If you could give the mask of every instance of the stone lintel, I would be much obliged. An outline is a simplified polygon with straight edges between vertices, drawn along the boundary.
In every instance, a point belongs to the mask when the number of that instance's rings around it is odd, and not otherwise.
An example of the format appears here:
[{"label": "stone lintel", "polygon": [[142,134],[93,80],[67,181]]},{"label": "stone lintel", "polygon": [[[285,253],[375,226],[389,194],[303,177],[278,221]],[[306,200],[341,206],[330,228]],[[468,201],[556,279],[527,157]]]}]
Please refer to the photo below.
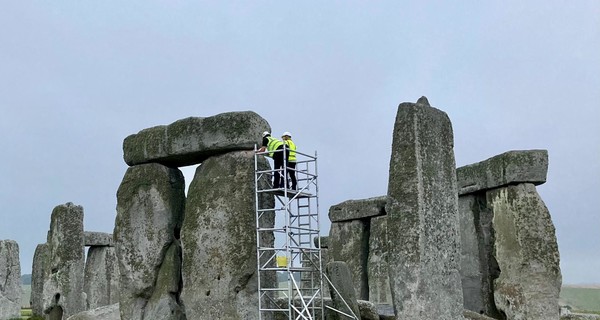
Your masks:
[{"label": "stone lintel", "polygon": [[387,198],[387,196],[380,196],[366,199],[354,200],[348,200],[330,207],[329,212],[329,217],[331,222],[338,222],[362,219],[384,215],[386,214],[385,209]]},{"label": "stone lintel", "polygon": [[111,247],[114,246],[113,243],[113,238],[112,234],[108,233],[100,232],[84,231],[84,244],[86,247],[99,246],[107,246]]},{"label": "stone lintel", "polygon": [[457,169],[457,174],[458,194],[462,195],[519,183],[531,183],[535,185],[539,185],[546,182],[548,166],[548,154],[547,150],[518,150],[514,151],[509,151],[480,162],[461,167]]},{"label": "stone lintel", "polygon": [[[313,243],[316,249],[317,248],[323,248],[325,249],[329,247],[329,237],[327,236],[319,236],[321,237],[316,237],[313,239]],[[319,244],[319,240],[320,242],[320,247]]]},{"label": "stone lintel", "polygon": [[233,151],[246,150],[253,150],[256,143],[260,146],[263,132],[270,131],[270,127],[266,120],[254,112],[250,111],[230,112],[218,114],[210,117],[190,117],[176,121],[168,125],[164,125],[148,128],[125,138],[123,143],[124,161],[130,166],[145,163],[158,163],[171,167],[178,167],[199,164],[209,157]]}]

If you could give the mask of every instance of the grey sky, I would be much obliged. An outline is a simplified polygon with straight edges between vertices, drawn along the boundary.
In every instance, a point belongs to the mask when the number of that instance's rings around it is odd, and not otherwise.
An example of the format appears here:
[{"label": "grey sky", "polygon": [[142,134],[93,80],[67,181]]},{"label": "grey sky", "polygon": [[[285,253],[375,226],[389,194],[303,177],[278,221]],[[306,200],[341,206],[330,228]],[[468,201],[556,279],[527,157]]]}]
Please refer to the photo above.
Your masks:
[{"label": "grey sky", "polygon": [[[600,1],[583,1],[533,1],[439,2],[428,4],[422,1],[234,2],[135,1],[3,2],[0,14],[0,149],[3,154],[0,169],[0,239],[15,239],[20,245],[23,273],[30,273],[34,246],[45,241],[52,208],[68,201],[84,206],[86,230],[112,232],[115,217],[116,191],[127,167],[122,159],[122,140],[129,134],[191,116],[209,116],[228,111],[253,110],[268,120],[276,134],[290,130],[299,148],[306,153],[319,152],[320,213],[325,217],[331,204],[386,194],[392,130],[398,104],[427,96],[432,105],[445,111],[453,122],[457,165],[462,166],[514,149],[548,149],[550,160],[548,182],[538,188],[551,213],[557,231],[564,283],[600,283],[600,214],[600,128]],[[192,177],[193,169],[184,169],[187,177]]]}]

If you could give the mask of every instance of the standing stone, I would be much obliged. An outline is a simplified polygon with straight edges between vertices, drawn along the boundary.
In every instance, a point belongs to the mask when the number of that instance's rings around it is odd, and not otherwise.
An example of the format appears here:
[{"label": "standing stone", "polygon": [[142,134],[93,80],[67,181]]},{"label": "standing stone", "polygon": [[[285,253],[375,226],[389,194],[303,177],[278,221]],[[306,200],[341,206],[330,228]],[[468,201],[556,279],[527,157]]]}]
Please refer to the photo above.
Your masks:
[{"label": "standing stone", "polygon": [[360,220],[353,220],[344,222],[332,222],[329,235],[329,258],[332,261],[344,261],[349,269],[352,276],[354,289],[358,298],[362,300],[369,300],[369,289],[367,279],[367,267],[369,243],[369,233],[368,224]]},{"label": "standing stone", "polygon": [[[326,269],[326,273],[331,282],[329,284],[330,294],[334,308],[346,314],[360,318],[360,310],[357,301],[353,284],[352,275],[346,263],[342,261],[332,261],[327,264]],[[353,319],[352,317],[346,316],[337,312],[334,312],[326,319],[331,320]]]},{"label": "standing stone", "polygon": [[173,167],[178,166],[184,166],[201,163],[209,157],[232,151],[243,150],[253,150],[256,143],[257,137],[261,137],[263,131],[270,131],[270,127],[264,118],[251,111],[243,112],[228,112],[209,117],[191,117],[179,120],[169,125],[149,128],[125,138],[123,145],[124,157],[125,162],[130,166],[143,163],[156,162]]},{"label": "standing stone", "polygon": [[402,103],[398,109],[394,130],[386,211],[388,215],[388,257],[390,268],[390,279],[396,317],[400,319],[431,319],[450,320],[461,319],[463,310],[463,299],[459,269],[459,248],[460,240],[458,231],[459,223],[457,197],[456,171],[453,148],[453,135],[450,120],[445,113],[430,106],[426,98],[422,96],[417,103]]},{"label": "standing stone", "polygon": [[21,274],[19,258],[19,248],[17,243],[12,240],[0,240],[0,319],[20,318],[21,300]]},{"label": "standing stone", "polygon": [[174,274],[181,274],[181,247],[178,242],[174,242],[169,246],[159,270],[157,279],[155,289],[146,306],[147,311],[144,316],[145,319],[162,319],[169,320],[186,319],[184,311],[178,304],[178,299],[174,299],[173,295],[176,293],[178,298],[180,290],[180,278],[171,276]]},{"label": "standing stone", "polygon": [[533,184],[525,183],[492,190],[487,192],[488,206],[493,210],[493,225],[495,232],[495,247],[496,257],[501,273],[494,283],[495,290],[494,294],[495,302],[498,309],[505,313],[508,319],[521,320],[543,320],[559,319],[559,307],[558,302],[562,279],[559,264],[559,254],[555,231],[548,210],[538,194]]},{"label": "standing stone", "polygon": [[[169,308],[154,319],[176,319],[181,313],[179,303],[179,288],[160,288],[161,283],[180,282],[179,268],[163,268],[163,264],[171,259],[172,250],[169,250],[179,237],[185,203],[184,178],[180,170],[157,164],[144,164],[129,167],[117,192],[117,215],[115,223],[114,237],[117,257],[119,262],[120,284],[120,311],[122,319],[133,320],[149,319],[146,314],[156,315],[157,311],[149,307],[149,302],[156,292],[164,293],[168,291]],[[157,278],[164,279],[159,284]],[[166,273],[159,276],[159,271]]]},{"label": "standing stone", "polygon": [[43,316],[44,312],[43,301],[43,289],[45,278],[45,270],[49,270],[46,266],[49,262],[49,251],[47,243],[37,244],[34,254],[32,266],[32,271],[31,294],[30,303],[32,310],[32,314],[35,316]]},{"label": "standing stone", "polygon": [[[183,264],[183,291],[181,296],[188,319],[200,320],[205,319],[258,319],[258,299],[257,276],[255,199],[254,184],[254,151],[237,151],[209,158],[196,170],[195,176],[189,187],[185,216],[185,223],[182,230]],[[260,208],[272,208],[274,204],[273,196],[265,195],[258,198]],[[258,170],[264,170],[269,168],[268,162],[261,156],[258,163]],[[265,283],[264,287],[275,287],[275,274],[272,279],[260,279],[271,283]],[[273,228],[274,217],[269,217],[269,224]],[[267,244],[268,240],[262,239],[262,243]]]},{"label": "standing stone", "polygon": [[84,247],[83,214],[83,207],[69,202],[54,208],[52,212],[50,228],[47,239],[49,254],[48,264],[44,263],[44,269],[45,279],[43,287],[43,305],[44,313],[48,314],[50,319],[65,318],[85,310],[85,295],[83,290],[85,254]]},{"label": "standing stone", "polygon": [[370,223],[369,242],[368,265],[368,274],[369,300],[380,308],[386,307],[391,308],[393,304],[391,293],[389,278],[389,271],[387,257],[388,249],[387,230],[387,216],[372,217]]},{"label": "standing stone", "polygon": [[86,309],[92,309],[117,303],[119,302],[119,278],[118,261],[114,247],[102,246],[93,246],[88,249],[88,253],[86,261],[84,281],[84,291],[86,294]]},{"label": "standing stone", "polygon": [[498,266],[493,255],[494,249],[494,234],[492,226],[492,212],[487,206],[485,192],[481,192],[459,196],[459,203],[461,243],[461,276],[464,299],[464,308],[482,314],[496,318],[502,318],[494,304],[493,289],[493,280],[497,278],[499,274]]},{"label": "standing stone", "polygon": [[527,183],[538,185],[546,181],[548,165],[548,154],[546,150],[513,150],[495,156],[483,161],[457,168],[457,179],[459,198],[459,208],[461,227],[461,273],[464,297],[464,308],[478,313],[482,313],[494,318],[504,318],[494,304],[494,287],[493,283],[500,273],[495,255],[495,233],[492,225],[493,213],[486,198],[486,192],[506,186]]},{"label": "standing stone", "polygon": [[479,212],[478,207],[478,199],[473,195],[459,197],[459,205],[461,240],[461,276],[464,299],[464,308],[478,312],[484,313],[485,309],[485,304],[483,300],[482,285],[484,279],[479,261],[480,261],[480,254],[479,250],[480,246],[477,229],[478,225],[474,212]]}]

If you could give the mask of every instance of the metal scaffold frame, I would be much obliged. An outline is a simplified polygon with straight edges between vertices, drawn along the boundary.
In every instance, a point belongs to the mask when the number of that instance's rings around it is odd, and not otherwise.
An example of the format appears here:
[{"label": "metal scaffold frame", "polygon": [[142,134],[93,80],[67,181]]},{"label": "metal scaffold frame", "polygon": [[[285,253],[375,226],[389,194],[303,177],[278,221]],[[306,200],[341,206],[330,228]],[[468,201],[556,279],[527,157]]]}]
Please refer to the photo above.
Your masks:
[{"label": "metal scaffold frame", "polygon": [[[257,256],[259,302],[259,319],[272,319],[276,313],[283,313],[290,319],[324,319],[323,304],[323,275],[321,261],[320,243],[314,243],[313,239],[319,239],[320,227],[319,223],[317,157],[296,151],[297,158],[295,172],[297,179],[297,190],[290,189],[288,183],[289,175],[295,171],[287,170],[287,159],[284,159],[283,168],[259,170],[258,158],[269,154],[269,152],[257,152],[255,147],[255,185]],[[265,194],[274,196],[275,204],[273,208],[261,208],[259,198]],[[283,178],[283,188],[273,188],[273,177],[278,172]],[[283,148],[274,152],[286,152]],[[278,279],[286,279],[286,282],[279,282]]]},{"label": "metal scaffold frame", "polygon": [[[255,195],[258,285],[259,320],[275,319],[276,313],[284,313],[289,320],[308,320],[325,319],[326,310],[337,313],[348,319],[361,319],[352,310],[348,304],[323,271],[321,251],[318,192],[317,153],[313,156],[296,151],[296,170],[286,170],[288,158],[284,157],[283,168],[259,168],[259,157],[268,156],[271,152],[258,152],[255,145]],[[332,293],[336,295],[338,303],[342,304],[345,312],[324,304],[323,293],[323,283],[326,281]],[[275,206],[261,207],[262,197],[267,195],[274,196]],[[273,188],[273,176],[277,173],[283,177],[283,187]],[[294,190],[289,188],[288,179],[290,174],[296,174],[298,187]],[[285,284],[280,286],[279,277],[286,278]],[[272,155],[277,152],[288,152],[284,149],[274,151]]]}]

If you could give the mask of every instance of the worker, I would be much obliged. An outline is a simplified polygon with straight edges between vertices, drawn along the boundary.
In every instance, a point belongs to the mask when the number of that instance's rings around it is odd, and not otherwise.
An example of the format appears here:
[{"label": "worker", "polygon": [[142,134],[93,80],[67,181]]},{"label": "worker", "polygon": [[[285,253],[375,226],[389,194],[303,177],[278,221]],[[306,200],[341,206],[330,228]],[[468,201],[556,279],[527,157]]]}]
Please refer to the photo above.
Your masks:
[{"label": "worker", "polygon": [[289,150],[289,154],[287,160],[286,167],[286,171],[291,180],[291,190],[297,190],[297,180],[295,172],[296,172],[296,147],[295,143],[291,140],[291,133],[286,131],[282,135],[282,139],[285,144],[287,149]]},{"label": "worker", "polygon": [[272,157],[274,161],[273,188],[280,188],[284,186],[283,182],[283,178],[279,171],[283,168],[284,162],[284,147],[283,142],[275,138],[271,137],[270,132],[266,131],[263,134],[262,145],[258,152],[264,152],[265,150],[269,152],[267,156]]}]

